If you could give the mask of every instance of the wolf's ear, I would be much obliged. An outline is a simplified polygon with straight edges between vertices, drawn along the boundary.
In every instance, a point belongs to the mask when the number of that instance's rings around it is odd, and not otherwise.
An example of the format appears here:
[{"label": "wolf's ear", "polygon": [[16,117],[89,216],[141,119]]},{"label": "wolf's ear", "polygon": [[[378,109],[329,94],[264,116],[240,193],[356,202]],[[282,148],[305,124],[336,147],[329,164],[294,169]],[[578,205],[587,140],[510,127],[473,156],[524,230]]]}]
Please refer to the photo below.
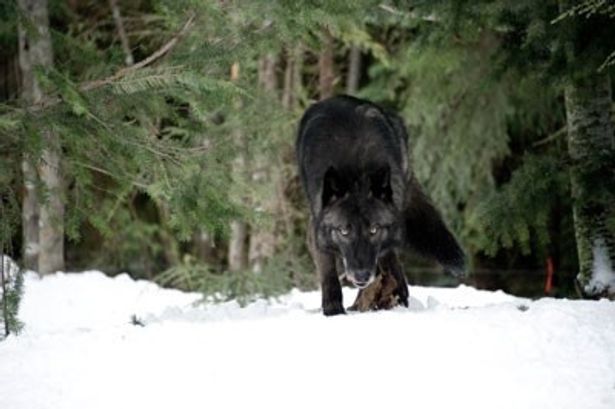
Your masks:
[{"label": "wolf's ear", "polygon": [[367,118],[372,119],[378,119],[385,120],[384,116],[380,109],[375,106],[371,104],[363,104],[355,107],[355,112]]},{"label": "wolf's ear", "polygon": [[369,182],[370,192],[372,196],[389,203],[393,203],[393,191],[391,185],[391,173],[390,168],[387,166],[374,172],[369,175]]},{"label": "wolf's ear", "polygon": [[321,205],[322,205],[321,209],[324,208],[332,202],[339,198],[343,196],[342,186],[342,182],[340,177],[336,169],[331,166],[326,170],[323,180],[323,184]]}]

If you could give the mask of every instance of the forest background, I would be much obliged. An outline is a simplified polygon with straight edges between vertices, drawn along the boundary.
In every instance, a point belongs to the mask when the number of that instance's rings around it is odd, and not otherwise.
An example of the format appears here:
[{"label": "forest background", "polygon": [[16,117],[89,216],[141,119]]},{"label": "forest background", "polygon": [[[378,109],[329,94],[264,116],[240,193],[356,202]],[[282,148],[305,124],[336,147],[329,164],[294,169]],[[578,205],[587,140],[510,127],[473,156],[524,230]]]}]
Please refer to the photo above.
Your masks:
[{"label": "forest background", "polygon": [[[225,299],[275,295],[292,287],[314,288],[317,283],[305,244],[307,210],[295,170],[294,145],[297,122],[307,105],[331,95],[345,93],[373,100],[401,114],[410,130],[413,170],[469,254],[470,266],[466,282],[483,288],[501,288],[519,295],[599,296],[615,294],[615,279],[609,276],[615,262],[615,144],[611,77],[615,60],[615,4],[605,0],[568,1],[469,1],[161,0],[13,0],[0,2],[0,252],[43,274],[97,268],[112,275],[121,272]],[[458,282],[414,255],[403,255],[410,283],[452,285]]]}]

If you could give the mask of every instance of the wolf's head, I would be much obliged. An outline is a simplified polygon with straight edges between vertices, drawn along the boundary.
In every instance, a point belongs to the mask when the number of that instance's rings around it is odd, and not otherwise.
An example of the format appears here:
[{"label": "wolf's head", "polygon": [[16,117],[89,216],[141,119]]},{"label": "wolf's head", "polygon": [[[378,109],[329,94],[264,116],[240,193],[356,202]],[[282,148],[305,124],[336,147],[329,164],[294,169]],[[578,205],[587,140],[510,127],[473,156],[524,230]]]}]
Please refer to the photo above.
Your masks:
[{"label": "wolf's head", "polygon": [[342,260],[347,278],[359,288],[367,287],[375,278],[378,258],[401,244],[402,230],[398,212],[393,203],[389,180],[388,169],[381,169],[358,179],[346,178],[331,167],[325,175],[323,184],[322,211],[316,225],[318,243],[322,249],[336,253]]}]

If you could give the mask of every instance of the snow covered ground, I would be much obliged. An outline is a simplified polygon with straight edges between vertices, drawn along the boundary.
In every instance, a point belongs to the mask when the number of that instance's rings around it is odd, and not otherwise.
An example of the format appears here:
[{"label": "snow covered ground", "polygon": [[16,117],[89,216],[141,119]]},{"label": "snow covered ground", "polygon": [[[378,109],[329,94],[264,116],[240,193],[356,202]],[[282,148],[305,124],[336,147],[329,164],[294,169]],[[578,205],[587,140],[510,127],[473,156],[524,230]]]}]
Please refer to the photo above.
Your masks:
[{"label": "snow covered ground", "polygon": [[[125,275],[110,279],[97,271],[77,274],[57,274],[40,279],[32,273],[26,277],[26,290],[20,315],[26,326],[22,334],[0,342],[0,409],[173,408],[500,408],[615,409],[615,302],[543,299],[536,301],[464,287],[449,289],[410,287],[411,308],[324,318],[318,311],[320,293],[295,291],[272,302],[259,301],[241,309],[236,303],[193,305],[199,296],[161,288],[144,281],[134,281]],[[345,290],[345,304],[353,302],[353,290]],[[130,324],[134,314],[145,326]]]}]

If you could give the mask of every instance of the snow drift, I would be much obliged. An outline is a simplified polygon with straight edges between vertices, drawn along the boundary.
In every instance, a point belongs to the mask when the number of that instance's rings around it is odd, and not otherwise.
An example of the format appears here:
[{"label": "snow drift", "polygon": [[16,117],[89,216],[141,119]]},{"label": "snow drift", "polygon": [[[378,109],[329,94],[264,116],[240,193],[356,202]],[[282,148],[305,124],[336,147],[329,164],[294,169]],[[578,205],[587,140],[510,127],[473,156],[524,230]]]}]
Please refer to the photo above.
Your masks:
[{"label": "snow drift", "polygon": [[[25,292],[20,317],[26,326],[23,332],[0,343],[0,409],[143,408],[234,408],[238,407],[299,408],[366,408],[370,407],[447,408],[610,408],[615,408],[615,302],[544,299],[533,301],[497,292],[480,291],[464,286],[453,289],[410,287],[410,308],[326,318],[319,313],[320,293],[294,291],[276,300],[255,302],[243,308],[233,302],[218,304],[195,304],[199,295],[164,289],[148,282],[131,280],[126,274],[111,279],[96,271],[77,274],[57,274],[40,279],[30,272],[26,277]],[[346,289],[344,300],[353,300],[352,290]]]}]

